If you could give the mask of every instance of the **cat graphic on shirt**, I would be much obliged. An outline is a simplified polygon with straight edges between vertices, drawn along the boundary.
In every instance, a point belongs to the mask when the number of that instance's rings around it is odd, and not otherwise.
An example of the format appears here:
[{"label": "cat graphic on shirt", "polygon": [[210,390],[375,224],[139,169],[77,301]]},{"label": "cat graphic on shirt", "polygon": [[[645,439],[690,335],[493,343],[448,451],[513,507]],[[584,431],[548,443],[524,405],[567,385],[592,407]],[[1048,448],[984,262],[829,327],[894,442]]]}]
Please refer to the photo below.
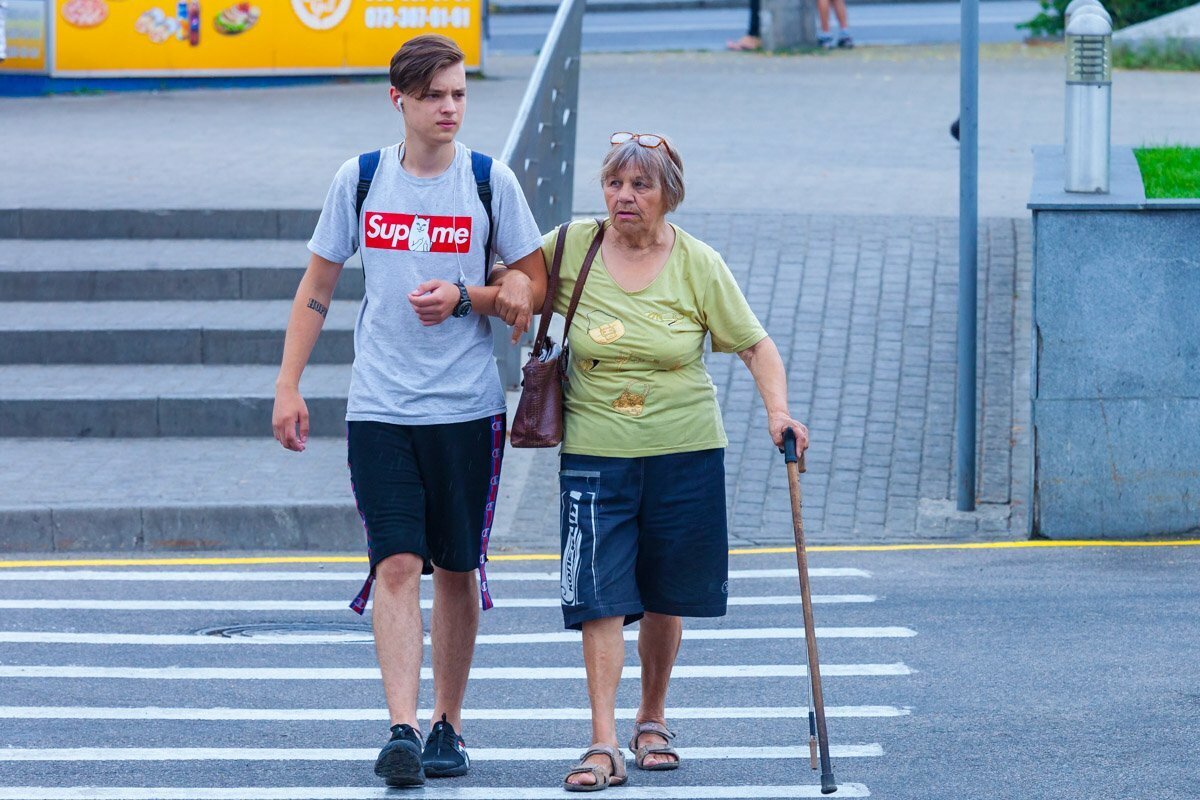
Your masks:
[{"label": "cat graphic on shirt", "polygon": [[427,218],[422,218],[418,216],[414,216],[410,229],[408,240],[408,247],[409,251],[420,252],[429,252],[432,248],[432,242],[429,233],[430,220]]}]

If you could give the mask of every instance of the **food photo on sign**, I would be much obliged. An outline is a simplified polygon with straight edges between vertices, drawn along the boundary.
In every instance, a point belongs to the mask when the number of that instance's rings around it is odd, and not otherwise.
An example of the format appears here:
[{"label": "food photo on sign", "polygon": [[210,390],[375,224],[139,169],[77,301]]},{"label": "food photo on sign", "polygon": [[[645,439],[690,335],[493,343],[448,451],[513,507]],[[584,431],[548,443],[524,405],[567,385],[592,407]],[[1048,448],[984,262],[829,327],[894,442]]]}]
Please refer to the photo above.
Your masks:
[{"label": "food photo on sign", "polygon": [[238,3],[223,10],[215,17],[214,26],[218,33],[225,35],[236,35],[246,32],[256,24],[260,17],[261,13],[259,8],[248,3]]},{"label": "food photo on sign", "polygon": [[109,10],[108,3],[104,0],[69,0],[62,7],[61,12],[63,19],[68,23],[79,28],[92,28],[103,24],[109,16]]},{"label": "food photo on sign", "polygon": [[248,75],[384,74],[399,41],[426,32],[444,33],[457,43],[467,56],[467,71],[481,71],[483,56],[483,0],[278,0],[275,4],[249,0],[49,0],[54,24],[47,39],[53,76],[90,78],[157,77],[220,77]]}]

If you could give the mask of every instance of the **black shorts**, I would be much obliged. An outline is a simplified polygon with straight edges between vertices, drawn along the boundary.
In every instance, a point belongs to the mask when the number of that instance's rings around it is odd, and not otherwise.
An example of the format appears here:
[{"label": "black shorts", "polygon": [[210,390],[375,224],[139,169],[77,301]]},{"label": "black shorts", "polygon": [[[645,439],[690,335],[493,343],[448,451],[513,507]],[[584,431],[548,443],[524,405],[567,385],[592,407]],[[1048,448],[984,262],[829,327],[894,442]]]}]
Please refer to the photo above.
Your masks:
[{"label": "black shorts", "polygon": [[408,552],[423,558],[425,575],[432,572],[434,566],[448,571],[469,572],[479,567],[484,608],[491,607],[484,568],[496,501],[504,447],[505,415],[497,415],[467,422],[435,425],[400,425],[371,421],[348,421],[348,460],[355,501],[365,526],[371,575],[352,608],[362,614],[376,566],[390,556]]},{"label": "black shorts", "polygon": [[647,611],[671,616],[716,617],[726,614],[728,587],[728,547],[723,448],[635,458],[562,454],[560,474],[561,546],[561,599],[565,627],[580,630],[585,621],[622,615],[626,625],[638,620]]}]

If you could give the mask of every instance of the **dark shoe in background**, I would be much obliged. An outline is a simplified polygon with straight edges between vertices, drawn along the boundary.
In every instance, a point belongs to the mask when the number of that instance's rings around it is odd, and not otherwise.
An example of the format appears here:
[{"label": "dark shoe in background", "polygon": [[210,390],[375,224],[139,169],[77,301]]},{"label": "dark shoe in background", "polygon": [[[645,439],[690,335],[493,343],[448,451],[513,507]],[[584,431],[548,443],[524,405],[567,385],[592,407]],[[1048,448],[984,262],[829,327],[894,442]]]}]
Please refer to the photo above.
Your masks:
[{"label": "dark shoe in background", "polygon": [[960,119],[956,119],[950,126],[950,134],[956,141],[960,141]]},{"label": "dark shoe in background", "polygon": [[422,764],[422,750],[419,732],[407,724],[398,724],[391,727],[392,737],[380,752],[375,765],[375,774],[384,780],[387,785],[393,787],[406,787],[419,786],[425,784],[425,776]]}]

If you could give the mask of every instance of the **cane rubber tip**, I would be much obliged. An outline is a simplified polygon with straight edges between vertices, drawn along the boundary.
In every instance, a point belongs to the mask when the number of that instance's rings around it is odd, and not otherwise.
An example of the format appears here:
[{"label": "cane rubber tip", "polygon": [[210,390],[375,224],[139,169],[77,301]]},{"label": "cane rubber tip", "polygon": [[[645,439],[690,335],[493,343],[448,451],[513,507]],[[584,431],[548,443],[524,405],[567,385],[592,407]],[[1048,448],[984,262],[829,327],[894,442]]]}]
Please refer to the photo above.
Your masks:
[{"label": "cane rubber tip", "polygon": [[831,794],[837,791],[837,786],[833,775],[830,771],[829,773],[823,773],[821,777],[821,794]]}]

